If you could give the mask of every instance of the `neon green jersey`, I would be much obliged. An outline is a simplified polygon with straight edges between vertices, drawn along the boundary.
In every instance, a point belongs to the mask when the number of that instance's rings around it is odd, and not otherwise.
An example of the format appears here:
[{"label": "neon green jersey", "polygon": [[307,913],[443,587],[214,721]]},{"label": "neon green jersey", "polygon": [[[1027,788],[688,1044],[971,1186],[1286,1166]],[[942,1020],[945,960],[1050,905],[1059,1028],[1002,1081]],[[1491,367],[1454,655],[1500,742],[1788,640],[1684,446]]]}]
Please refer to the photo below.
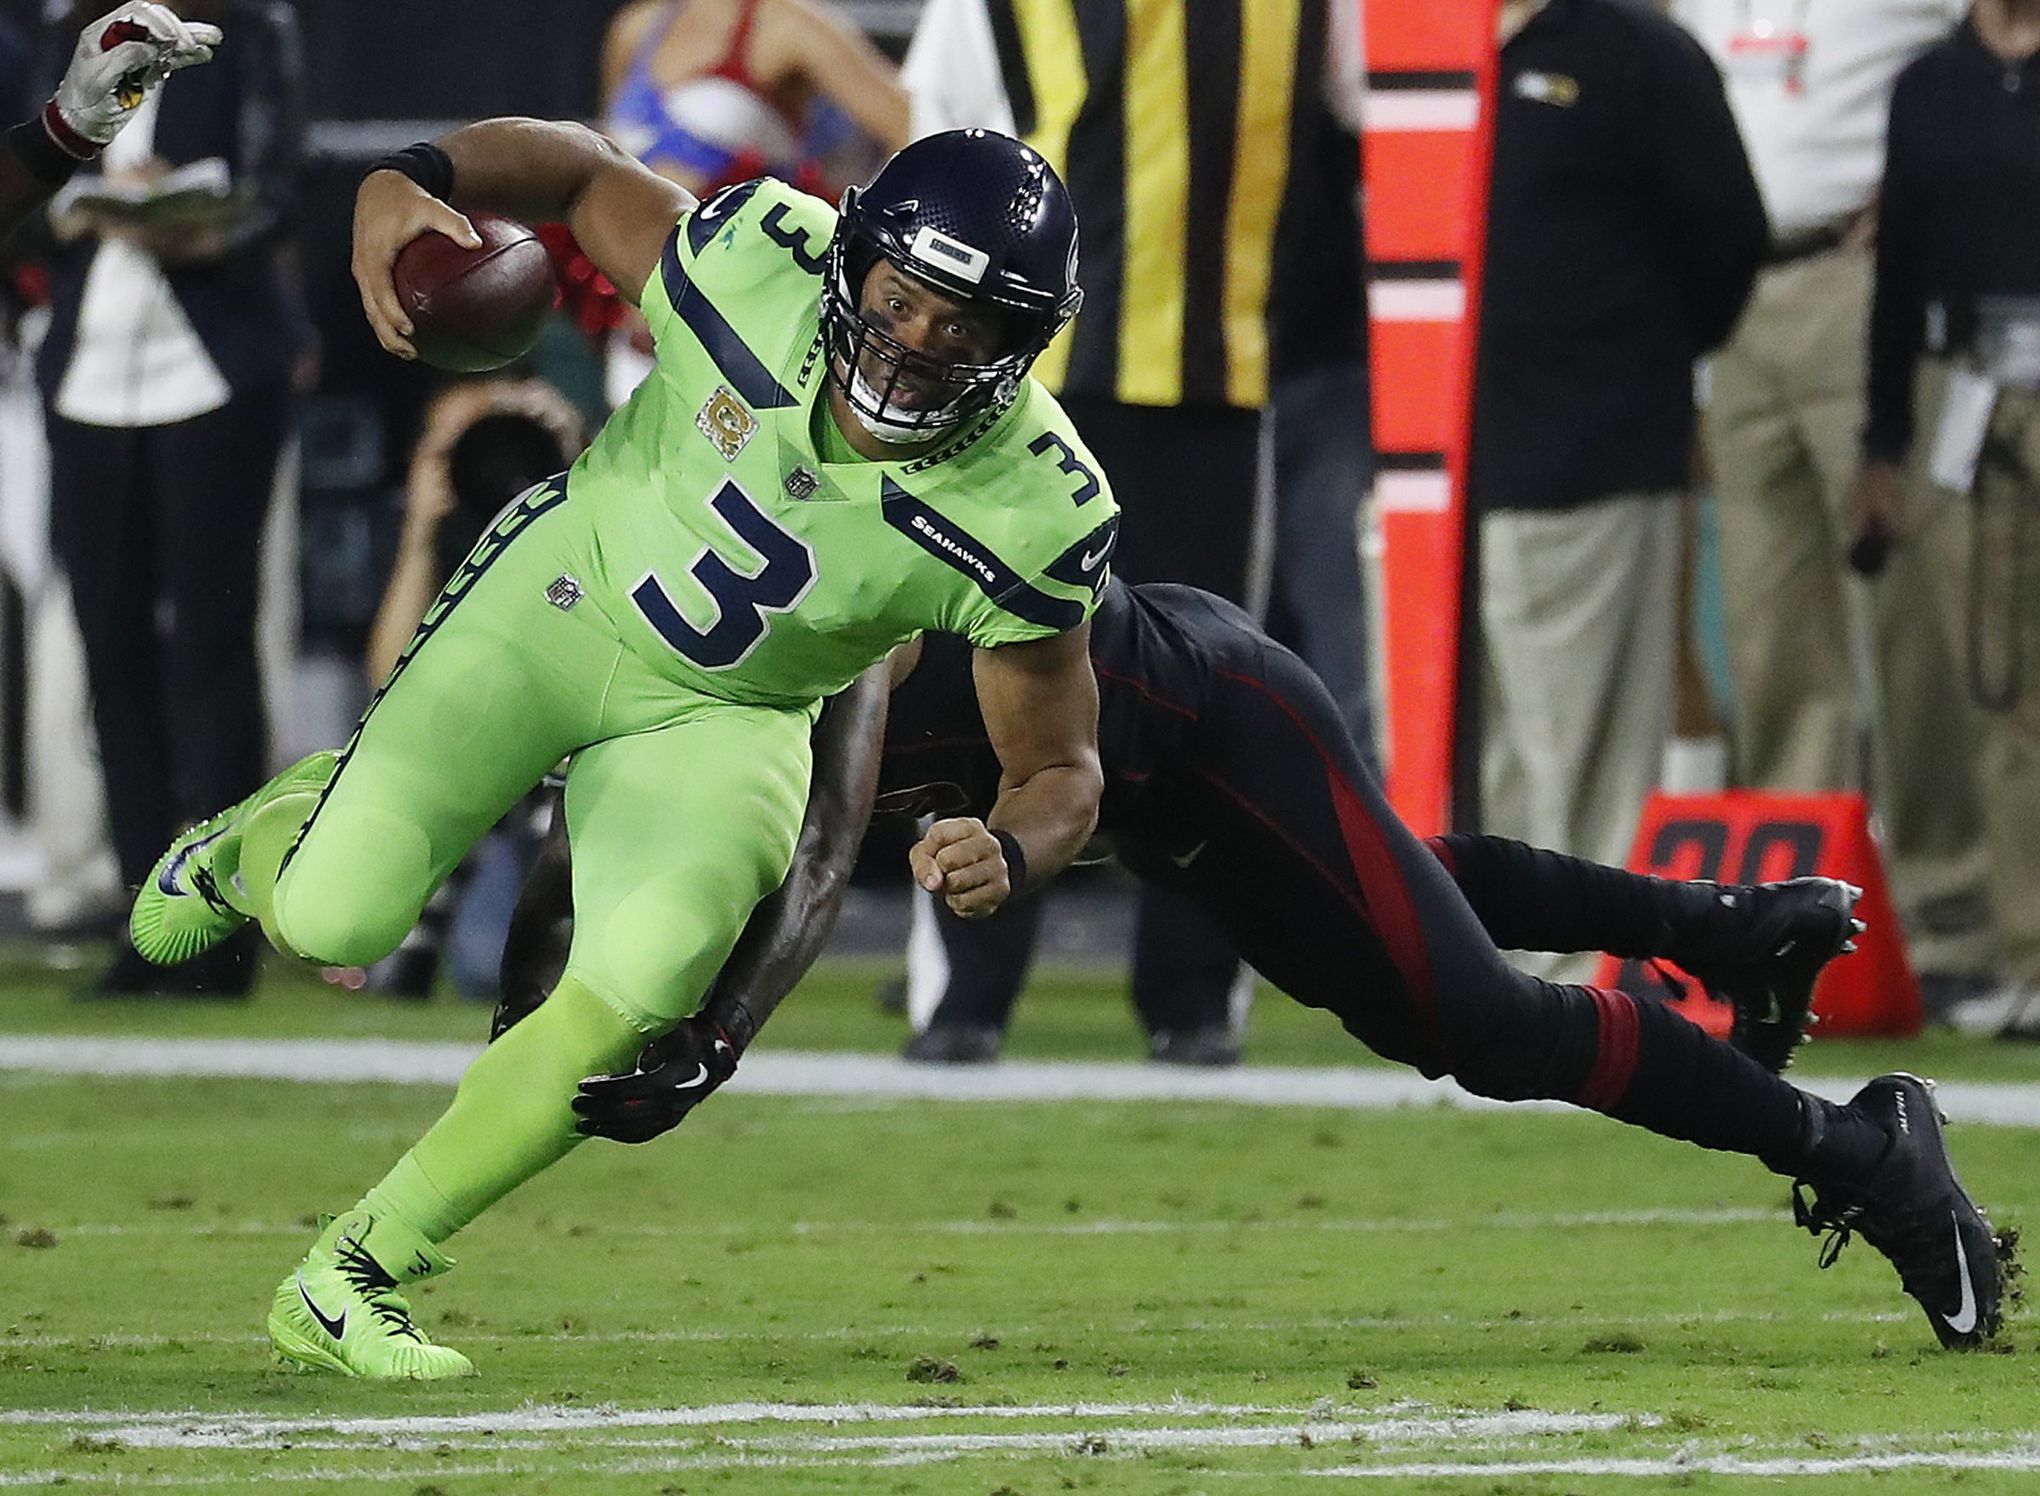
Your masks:
[{"label": "neon green jersey", "polygon": [[599,543],[599,576],[585,581],[635,649],[667,677],[728,701],[805,704],[841,689],[894,645],[927,630],[957,633],[985,647],[1050,636],[1078,625],[1092,610],[1107,577],[1118,512],[1103,476],[1052,396],[1030,379],[1006,411],[973,421],[947,441],[906,461],[827,460],[814,436],[830,420],[820,319],[821,273],[836,214],[824,203],[768,178],[727,189],[680,220],[640,301],[658,350],[655,371],[611,418],[568,476],[569,502],[587,506]]}]

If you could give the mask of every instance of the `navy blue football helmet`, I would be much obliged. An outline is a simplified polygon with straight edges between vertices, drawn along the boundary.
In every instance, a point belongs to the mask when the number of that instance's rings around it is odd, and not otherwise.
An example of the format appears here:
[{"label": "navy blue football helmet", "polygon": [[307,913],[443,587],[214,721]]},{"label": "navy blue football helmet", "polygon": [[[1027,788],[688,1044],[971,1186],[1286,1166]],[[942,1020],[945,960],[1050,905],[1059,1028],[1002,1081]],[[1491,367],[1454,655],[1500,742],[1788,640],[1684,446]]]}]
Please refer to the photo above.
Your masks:
[{"label": "navy blue football helmet", "polygon": [[[955,426],[978,412],[1011,403],[1029,366],[1080,307],[1076,214],[1064,184],[1042,156],[1017,140],[989,130],[973,129],[937,133],[903,147],[864,188],[847,188],[827,259],[822,317],[833,377],[866,427],[887,440],[913,441]],[[997,309],[1002,331],[999,355],[986,363],[958,363],[909,348],[863,314],[859,304],[866,277],[880,259],[946,296],[971,306]],[[902,398],[902,378],[950,394],[938,402]]]}]

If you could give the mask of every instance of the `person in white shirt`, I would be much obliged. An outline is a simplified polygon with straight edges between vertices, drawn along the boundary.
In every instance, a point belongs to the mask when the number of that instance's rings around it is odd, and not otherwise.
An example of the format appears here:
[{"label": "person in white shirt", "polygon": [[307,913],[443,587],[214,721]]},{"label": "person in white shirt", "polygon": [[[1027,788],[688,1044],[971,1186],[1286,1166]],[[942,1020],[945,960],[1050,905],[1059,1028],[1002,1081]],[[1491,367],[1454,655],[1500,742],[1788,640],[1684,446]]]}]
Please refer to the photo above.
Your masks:
[{"label": "person in white shirt", "polygon": [[[289,242],[307,95],[296,15],[284,0],[180,0],[181,17],[233,37],[210,61],[149,89],[94,161],[83,163],[51,200],[50,329],[36,356],[50,456],[51,551],[68,578],[81,633],[111,836],[124,885],[146,878],[160,844],[190,819],[259,785],[267,774],[268,722],[255,649],[260,545],[311,339]],[[219,945],[198,964],[167,973],[122,948],[99,988],[111,995],[245,995],[253,978],[254,943]]]},{"label": "person in white shirt", "polygon": [[1974,720],[1953,658],[1929,619],[1935,581],[1916,536],[1891,548],[1876,580],[1858,579],[1849,568],[1856,527],[1849,500],[1865,416],[1865,345],[1887,110],[1894,81],[1908,61],[1945,36],[1965,12],[1962,0],[1673,0],[1672,14],[1696,34],[1720,65],[1772,225],[1772,253],[1734,338],[1713,360],[1704,417],[1706,453],[1713,471],[1732,683],[1734,779],[1745,786],[1790,792],[1867,788],[1884,829],[1892,879],[1915,963],[1924,973],[1981,973],[1992,959],[1981,818],[1972,769]]}]

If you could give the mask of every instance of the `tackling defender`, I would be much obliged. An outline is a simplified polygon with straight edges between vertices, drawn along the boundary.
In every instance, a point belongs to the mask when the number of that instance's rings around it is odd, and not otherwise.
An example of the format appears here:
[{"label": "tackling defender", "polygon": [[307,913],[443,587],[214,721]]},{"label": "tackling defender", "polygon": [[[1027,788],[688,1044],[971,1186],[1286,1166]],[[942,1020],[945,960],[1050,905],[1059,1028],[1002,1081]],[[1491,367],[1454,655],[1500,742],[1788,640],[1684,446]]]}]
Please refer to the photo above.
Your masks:
[{"label": "tackling defender", "polygon": [[971,640],[975,689],[1004,774],[988,823],[930,835],[914,856],[951,895],[988,901],[1000,850],[1049,871],[1065,865],[1092,831],[1100,787],[1086,624],[1114,534],[1115,505],[1077,435],[1028,367],[1077,309],[1076,223],[1064,186],[1038,154],[990,131],[949,132],[907,146],[837,212],[769,178],[729,188],[702,204],[581,126],[497,119],[388,158],[358,189],[352,262],[370,324],[391,352],[412,353],[390,271],[400,247],[428,230],[478,243],[460,208],[566,222],[593,261],[647,317],[658,366],[564,477],[538,485],[505,511],[443,590],[341,754],[316,754],[172,844],[138,895],[130,921],[137,951],[162,963],[186,958],[253,918],[281,951],[325,965],[365,965],[390,951],[470,844],[567,755],[566,813],[579,847],[572,951],[546,1009],[474,1063],[445,1115],[359,1204],[329,1224],[275,1296],[268,1331],[283,1357],[305,1366],[380,1378],[469,1374],[470,1361],[417,1330],[399,1287],[446,1270],[445,1240],[578,1142],[570,1101],[582,1076],[621,1067],[679,1020],[723,964],[752,907],[786,875],[810,782],[809,734],[819,706],[901,642],[936,628]]},{"label": "tackling defender", "polygon": [[[1929,1091],[1910,1075],[1881,1076],[1844,1107],[1796,1089],[1777,1077],[1801,1036],[1818,972],[1851,941],[1855,889],[1825,878],[1741,888],[1653,879],[1493,837],[1446,836],[1425,847],[1394,818],[1318,678],[1229,603],[1188,587],[1111,583],[1094,618],[1090,645],[1101,696],[1100,748],[1106,780],[1098,828],[1131,870],[1200,902],[1260,973],[1301,1003],[1326,1009],[1376,1052],[1495,1099],[1555,1098],[1710,1148],[1747,1154],[1817,1192],[1794,1191],[1800,1225],[1865,1238],[1890,1258],[1946,1346],[1975,1346],[1996,1332],[2009,1253],[1955,1179]],[[821,948],[871,805],[913,813],[967,813],[991,801],[999,771],[968,689],[967,652],[959,641],[932,637],[899,652],[889,710],[883,681],[870,679],[833,704],[818,730],[816,780],[800,855],[784,889],[761,907],[702,1011],[645,1054],[632,1074],[589,1078],[575,1104],[587,1133],[640,1142],[672,1126],[731,1073],[750,1038]],[[1496,947],[1610,952],[1674,960],[1736,1006],[1734,1044],[1719,1042],[1664,1007],[1622,993],[1548,983],[1509,968]],[[557,829],[512,921],[498,1031],[540,1001],[559,960],[568,845]]]}]

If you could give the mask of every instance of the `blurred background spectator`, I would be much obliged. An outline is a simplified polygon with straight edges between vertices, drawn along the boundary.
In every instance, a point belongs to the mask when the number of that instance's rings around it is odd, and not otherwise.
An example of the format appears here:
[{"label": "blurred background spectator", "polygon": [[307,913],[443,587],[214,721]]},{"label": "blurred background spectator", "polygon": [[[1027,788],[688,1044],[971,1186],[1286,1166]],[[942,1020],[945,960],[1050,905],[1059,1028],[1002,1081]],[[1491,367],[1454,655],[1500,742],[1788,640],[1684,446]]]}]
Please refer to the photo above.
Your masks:
[{"label": "blurred background spectator", "polygon": [[[1928,601],[1938,603],[1949,655],[1962,663],[1953,678],[1981,710],[1980,782],[2002,977],[2014,991],[2014,1019],[2040,985],[2040,4],[2030,0],[1977,0],[1964,24],[1905,68],[1891,96],[1869,348],[1868,413],[1852,507],[1854,524],[1908,556],[1933,585],[1930,599],[1907,594],[1909,628],[1931,634]],[[1939,762],[1951,777],[1964,767],[1945,746]],[[1910,494],[1904,468],[1916,460]]]},{"label": "blurred background spectator", "polygon": [[1676,0],[1674,7],[1719,63],[1767,205],[1772,238],[1747,316],[1712,364],[1704,428],[1714,480],[1732,700],[1732,776],[1741,786],[1788,791],[1867,789],[1880,816],[1895,894],[1915,963],[1930,974],[1969,974],[1989,968],[1992,942],[1984,879],[1983,824],[1971,768],[1977,731],[1952,654],[1936,630],[1919,627],[1949,583],[1933,569],[1924,535],[1892,547],[1881,577],[1867,584],[1847,567],[1853,523],[1847,499],[1864,418],[1864,347],[1887,102],[1898,71],[1955,24],[1963,0]]},{"label": "blurred background spectator", "polygon": [[1480,614],[1488,664],[1484,829],[1606,863],[1625,863],[1643,800],[1658,783],[1674,716],[1683,510],[1694,432],[1693,361],[1726,339],[1745,301],[1766,240],[1762,206],[1715,68],[1691,37],[1660,16],[1611,0],[1510,0],[1503,5],[1501,74],[1476,392],[1471,498],[1480,523]]},{"label": "blurred background spectator", "polygon": [[[255,647],[259,547],[310,344],[286,236],[303,125],[304,79],[295,19],[288,6],[257,0],[190,0],[183,14],[223,25],[230,36],[210,66],[179,76],[154,93],[92,171],[78,174],[51,205],[50,322],[37,359],[49,447],[52,550],[67,575],[81,631],[112,839],[123,883],[144,878],[162,841],[193,816],[247,793],[266,777],[267,727]],[[246,993],[252,977],[252,943],[244,937],[172,972],[148,966],[124,948],[101,983],[108,993]],[[57,28],[59,42],[98,12],[89,0]]]},{"label": "blurred background spectator", "polygon": [[1371,758],[1375,750],[1370,709],[1365,620],[1358,541],[1359,510],[1373,479],[1364,260],[1361,237],[1359,116],[1364,86],[1358,6],[1335,2],[1328,5],[1325,86],[1300,88],[1293,111],[1288,179],[1276,234],[1268,311],[1275,534],[1268,625],[1272,635],[1295,649],[1332,692],[1356,741]]},{"label": "blurred background spectator", "polygon": [[855,150],[859,136],[888,153],[907,140],[908,104],[891,63],[831,6],[803,0],[636,0],[619,12],[608,28],[602,65],[606,129],[624,149],[703,198],[727,184],[768,173],[831,198],[849,181],[862,179],[874,163],[869,152]]},{"label": "blurred background spectator", "polygon": [[[835,202],[845,184],[864,181],[879,159],[907,141],[908,102],[891,63],[826,0],[632,0],[611,20],[603,46],[602,73],[605,129],[624,149],[702,198],[727,185],[769,173]],[[651,368],[649,334],[634,310],[626,309],[612,344],[606,388],[611,404],[619,403]]]}]

